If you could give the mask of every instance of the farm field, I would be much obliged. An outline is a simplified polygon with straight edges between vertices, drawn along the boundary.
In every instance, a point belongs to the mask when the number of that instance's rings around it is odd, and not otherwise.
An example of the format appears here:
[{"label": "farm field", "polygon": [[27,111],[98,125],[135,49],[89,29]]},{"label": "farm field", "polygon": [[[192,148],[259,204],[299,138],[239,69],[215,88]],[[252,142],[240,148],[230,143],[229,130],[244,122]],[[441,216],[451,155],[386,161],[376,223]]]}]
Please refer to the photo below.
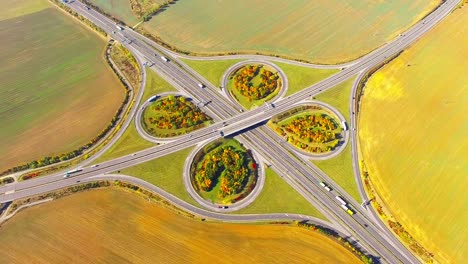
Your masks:
[{"label": "farm field", "polygon": [[468,143],[466,136],[468,131],[467,108],[468,104],[466,62],[468,55],[468,35],[466,29],[468,22],[468,13],[465,6],[455,11],[418,42],[372,76],[365,87],[360,120],[360,143],[362,154],[369,176],[385,205],[406,230],[429,251],[434,254],[436,260],[441,263],[464,263],[468,257],[466,246],[468,235],[467,223],[468,219],[466,186],[468,186]]},{"label": "farm field", "polygon": [[[0,52],[0,78],[2,82],[0,89],[0,121],[5,124],[0,131],[0,172],[7,168],[47,156],[68,152],[88,142],[107,126],[123,100],[125,92],[118,79],[111,70],[104,58],[105,40],[100,37],[44,0],[11,2],[0,0],[0,4],[8,10],[2,10],[2,14],[9,14],[8,19],[0,18],[0,38],[2,42]],[[23,16],[14,16],[16,11],[21,14],[30,12]],[[30,10],[38,10],[37,5],[45,8],[35,12]]]},{"label": "farm field", "polygon": [[126,23],[129,26],[133,26],[139,22],[139,20],[136,15],[133,14],[129,0],[88,0],[89,2],[98,7],[103,11]]},{"label": "farm field", "polygon": [[209,262],[224,263],[240,262],[259,263],[362,263],[343,247],[326,237],[318,233],[295,227],[280,225],[256,225],[203,222],[184,217],[158,204],[149,203],[143,198],[131,193],[116,189],[89,190],[24,210],[2,226],[0,233],[0,243],[4,252],[0,256],[0,262],[5,263],[19,262],[24,263],[48,263],[53,262],[62,263],[72,260],[76,263],[106,262],[113,263],[123,262],[136,263],[146,263],[155,261],[163,263],[205,263]]},{"label": "farm field", "polygon": [[264,187],[258,197],[247,207],[234,212],[240,214],[249,214],[272,213],[292,213],[313,216],[321,219],[326,220],[325,216],[319,211],[308,201],[294,189],[275,172],[270,168],[264,167],[266,176]]},{"label": "farm field", "polygon": [[[179,1],[144,24],[143,27],[164,41],[182,50],[200,54],[214,54],[232,52],[263,53],[305,60],[317,63],[332,64],[353,60],[384,44],[423,17],[440,4],[441,0],[416,0],[409,3],[403,0],[389,1],[362,0],[356,1],[325,0],[315,1],[300,0],[282,1],[220,1],[200,0],[198,1]],[[343,43],[352,43],[352,45],[343,45]]]}]

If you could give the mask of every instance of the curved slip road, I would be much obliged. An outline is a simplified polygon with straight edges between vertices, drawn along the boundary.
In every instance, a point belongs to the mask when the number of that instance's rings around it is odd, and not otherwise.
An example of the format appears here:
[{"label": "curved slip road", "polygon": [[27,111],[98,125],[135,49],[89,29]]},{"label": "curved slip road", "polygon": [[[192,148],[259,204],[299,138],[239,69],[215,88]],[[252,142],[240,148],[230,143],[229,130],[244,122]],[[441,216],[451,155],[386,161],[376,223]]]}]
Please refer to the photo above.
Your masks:
[{"label": "curved slip road", "polygon": [[[244,140],[248,140],[258,147],[263,148],[276,147],[279,153],[266,152],[266,156],[275,162],[274,166],[283,168],[282,174],[285,174],[284,170],[293,169],[290,173],[301,186],[309,188],[312,195],[316,191],[317,200],[325,206],[345,228],[349,229],[360,242],[373,253],[377,252],[385,261],[393,263],[397,262],[414,263],[419,261],[388,232],[376,229],[373,222],[367,227],[362,225],[370,222],[366,215],[359,213],[352,217],[345,214],[331,197],[324,196],[316,182],[318,175],[309,166],[280,146],[276,146],[272,138],[267,137],[268,129],[258,127],[239,136]],[[279,111],[288,104],[305,99],[333,86],[353,76],[362,70],[379,64],[390,56],[399,52],[417,39],[449,13],[459,3],[453,0],[449,0],[431,14],[400,37],[393,41],[356,61],[346,69],[300,92],[279,101],[276,106]],[[163,63],[158,61],[157,65],[152,67],[163,73],[162,76],[180,85],[184,89],[202,100],[213,97],[213,103],[209,104],[209,109],[214,109],[220,121],[233,115],[230,119],[232,125],[230,129],[231,133],[238,132],[264,121],[269,118],[268,114],[260,113],[261,108],[253,110],[245,114],[234,113],[232,104],[219,97],[214,86],[207,83],[206,93],[193,93],[197,88],[196,84],[202,80],[201,76],[175,58],[171,63]],[[107,169],[128,167],[132,163],[136,164],[163,154],[177,151],[173,145],[170,149],[161,148],[157,149],[152,148],[136,153],[142,155],[137,157],[127,156],[106,163]],[[154,48],[159,49],[158,45],[150,42],[151,46],[136,39],[141,36],[127,28],[122,32],[117,33],[128,40],[129,44],[143,54],[147,58],[152,58],[161,54],[160,52],[156,53]],[[69,5],[76,11],[86,17],[94,23],[108,32],[110,28],[115,28],[114,23],[93,10],[85,10],[82,5],[76,1]],[[178,140],[179,148],[184,148],[193,143],[193,139]],[[77,173],[77,177],[92,176],[91,174],[99,172],[86,169],[84,172]],[[17,193],[1,195],[3,200],[22,196]],[[31,188],[21,195],[34,192],[35,185],[42,181],[33,181]],[[206,139],[216,138],[216,134],[207,134],[200,136]],[[19,183],[14,186],[26,186],[31,183]],[[58,181],[52,178],[44,183]],[[69,179],[63,179],[58,182],[68,182]],[[275,115],[274,111],[270,109],[269,114]]]}]

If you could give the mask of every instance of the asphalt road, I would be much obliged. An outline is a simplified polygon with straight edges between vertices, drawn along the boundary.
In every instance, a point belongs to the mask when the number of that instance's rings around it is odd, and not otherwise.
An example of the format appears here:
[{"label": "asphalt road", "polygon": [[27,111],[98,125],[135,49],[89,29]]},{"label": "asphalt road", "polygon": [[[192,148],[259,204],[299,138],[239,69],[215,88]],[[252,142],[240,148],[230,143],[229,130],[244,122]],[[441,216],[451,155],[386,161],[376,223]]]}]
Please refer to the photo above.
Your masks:
[{"label": "asphalt road", "polygon": [[[457,1],[449,0],[434,12],[397,39],[358,60],[339,73],[332,76],[293,95],[278,101],[275,108],[271,109],[258,108],[247,113],[238,113],[235,106],[220,94],[217,88],[202,79],[199,75],[175,58],[168,63],[158,59],[160,54],[153,49],[156,45],[152,42],[152,47],[139,40],[140,35],[126,28],[122,31],[117,30],[113,22],[93,10],[85,10],[80,2],[75,1],[71,6],[78,12],[106,31],[111,33],[120,42],[127,43],[128,48],[137,55],[155,63],[154,69],[178,88],[205,102],[210,102],[206,108],[217,121],[226,120],[229,125],[223,128],[220,122],[208,128],[194,132],[191,137],[187,136],[176,141],[103,163],[97,167],[89,167],[78,173],[74,177],[65,179],[61,176],[40,178],[12,185],[16,192],[0,195],[0,201],[8,201],[75,184],[76,180],[110,172],[127,167],[171,153],[195,144],[198,140],[210,140],[220,137],[219,132],[212,131],[222,129],[227,134],[234,134],[252,126],[258,124],[283,111],[286,106],[298,101],[308,98],[345,80],[368,68],[376,65],[408,46],[443,18],[457,5]],[[410,263],[415,263],[419,261],[392,236],[375,226],[375,223],[357,208],[358,213],[351,217],[340,208],[330,193],[324,191],[316,182],[320,178],[308,165],[302,162],[280,145],[274,142],[274,138],[269,137],[267,130],[260,127],[243,133],[240,137],[243,141],[249,141],[264,158],[268,157],[281,174],[291,178],[305,188],[309,189],[310,194],[316,196],[317,200],[335,216],[335,220],[340,222],[367,249],[372,253],[378,253],[386,262],[395,263],[399,262]],[[198,81],[204,83],[207,87],[201,90],[197,85]],[[340,190],[334,182],[328,181],[332,188]],[[9,190],[9,186],[0,188],[0,193]],[[350,201],[353,205],[357,202]]]}]

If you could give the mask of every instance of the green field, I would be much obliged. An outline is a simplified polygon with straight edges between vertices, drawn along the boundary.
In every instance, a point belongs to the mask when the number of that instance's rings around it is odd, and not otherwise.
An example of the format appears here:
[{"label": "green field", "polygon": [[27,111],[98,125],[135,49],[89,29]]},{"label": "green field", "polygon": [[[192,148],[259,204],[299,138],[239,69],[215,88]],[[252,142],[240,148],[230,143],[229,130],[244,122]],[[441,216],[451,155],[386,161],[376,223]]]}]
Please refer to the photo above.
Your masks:
[{"label": "green field", "polygon": [[190,196],[186,190],[183,181],[183,172],[185,161],[193,148],[188,148],[144,163],[121,170],[120,173],[136,177],[144,180],[161,188],[166,191],[191,204],[198,205]]},{"label": "green field", "polygon": [[354,175],[352,164],[352,155],[350,142],[341,153],[335,157],[325,160],[312,160],[312,162],[324,172],[332,179],[342,188],[358,202],[362,201],[358,190],[356,181]]},{"label": "green field", "polygon": [[309,202],[279,176],[270,168],[265,168],[265,184],[261,192],[254,202],[245,208],[235,212],[241,214],[250,214],[273,213],[292,213],[312,216],[326,220],[326,218]]},{"label": "green field", "polygon": [[[59,154],[70,151],[88,142],[107,126],[124,98],[124,89],[103,58],[106,42],[95,33],[89,30],[72,18],[55,8],[45,0],[24,2],[0,0],[3,10],[2,15],[7,14],[8,19],[0,18],[0,38],[2,42],[0,50],[0,81],[0,121],[5,124],[0,131],[0,171],[16,165],[38,159],[44,156]],[[38,6],[48,7],[37,12]],[[14,16],[16,11],[21,16]]]},{"label": "green field", "polygon": [[88,0],[89,2],[98,7],[103,11],[126,23],[129,26],[134,26],[139,20],[132,12],[131,6],[129,0]]},{"label": "green field", "polygon": [[321,101],[329,104],[340,112],[346,119],[349,125],[350,119],[349,104],[350,100],[352,85],[354,81],[354,78],[351,78],[346,81],[341,83],[334,87],[328,90],[321,93],[314,97],[315,100]]},{"label": "green field", "polygon": [[441,2],[440,0],[417,0],[409,2],[404,0],[386,1],[364,0],[349,1],[329,0],[310,1],[306,0],[242,1],[223,1],[199,0],[197,1],[179,1],[144,24],[144,28],[164,41],[182,50],[204,54],[213,54],[231,52],[265,53],[303,59],[314,62],[330,64],[352,60],[384,44],[427,14]]},{"label": "green field", "polygon": [[331,69],[318,69],[300,66],[289,64],[288,63],[274,62],[275,64],[283,70],[286,75],[288,79],[288,88],[286,92],[286,96],[293,94],[302,90],[307,87],[316,83],[340,71],[339,70]]},{"label": "green field", "polygon": [[0,263],[190,263],[362,263],[346,249],[330,239],[316,232],[285,225],[256,225],[204,222],[184,217],[158,204],[150,203],[145,199],[132,193],[114,189],[103,189],[83,192],[62,198],[48,203],[24,210],[2,226],[0,230],[0,244],[2,248]]},{"label": "green field", "polygon": [[468,78],[466,64],[468,56],[468,35],[466,31],[468,20],[468,13],[465,6],[460,10],[455,11],[422,39],[372,76],[366,86],[362,103],[359,137],[362,155],[370,177],[377,191],[388,209],[410,234],[435,256],[436,261],[443,263],[464,263],[468,257],[466,242],[468,238],[468,200],[466,189],[468,185],[468,142],[466,137],[468,130]]},{"label": "green field", "polygon": [[126,155],[157,145],[144,139],[139,135],[135,127],[134,121],[132,121],[129,126],[119,139],[102,155],[93,162],[93,164],[97,164],[106,161],[111,160]]},{"label": "green field", "polygon": [[221,79],[223,75],[228,69],[230,67],[243,60],[220,60],[200,61],[196,60],[180,59],[187,65],[192,68],[204,77],[211,83],[219,88],[221,85]]},{"label": "green field", "polygon": [[146,68],[146,84],[144,92],[142,98],[142,103],[151,97],[151,96],[166,92],[176,92],[177,90],[165,80],[152,70]]}]

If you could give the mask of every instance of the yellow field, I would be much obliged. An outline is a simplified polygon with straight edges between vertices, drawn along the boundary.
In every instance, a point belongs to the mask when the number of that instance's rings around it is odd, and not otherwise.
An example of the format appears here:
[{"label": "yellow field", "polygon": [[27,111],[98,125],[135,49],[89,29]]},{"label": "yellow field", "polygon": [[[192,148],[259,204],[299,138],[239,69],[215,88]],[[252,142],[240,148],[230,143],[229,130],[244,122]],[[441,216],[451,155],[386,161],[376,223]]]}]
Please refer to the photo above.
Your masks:
[{"label": "yellow field", "polygon": [[165,208],[149,203],[144,199],[133,194],[118,190],[104,189],[83,192],[22,211],[0,228],[0,244],[2,248],[0,263],[97,263],[271,263],[361,263],[358,259],[338,244],[319,234],[299,228],[275,225],[252,225],[209,223],[183,217]]},{"label": "yellow field", "polygon": [[436,260],[442,263],[464,263],[468,257],[467,243],[468,237],[468,196],[466,190],[468,183],[468,119],[468,76],[467,72],[468,46],[468,11],[466,6],[451,15],[426,36],[396,59],[372,76],[365,88],[360,121],[360,144],[363,157],[371,178],[387,207],[401,224],[427,249],[435,255]]},{"label": "yellow field", "polygon": [[196,0],[198,1],[178,1],[145,23],[143,27],[169,44],[182,50],[204,54],[215,54],[221,52],[245,52],[252,53],[259,52],[330,64],[352,60],[384,44],[435,8],[442,1],[438,0],[394,0],[390,1],[376,0],[314,0],[261,0],[251,1],[245,0],[233,1]]}]

